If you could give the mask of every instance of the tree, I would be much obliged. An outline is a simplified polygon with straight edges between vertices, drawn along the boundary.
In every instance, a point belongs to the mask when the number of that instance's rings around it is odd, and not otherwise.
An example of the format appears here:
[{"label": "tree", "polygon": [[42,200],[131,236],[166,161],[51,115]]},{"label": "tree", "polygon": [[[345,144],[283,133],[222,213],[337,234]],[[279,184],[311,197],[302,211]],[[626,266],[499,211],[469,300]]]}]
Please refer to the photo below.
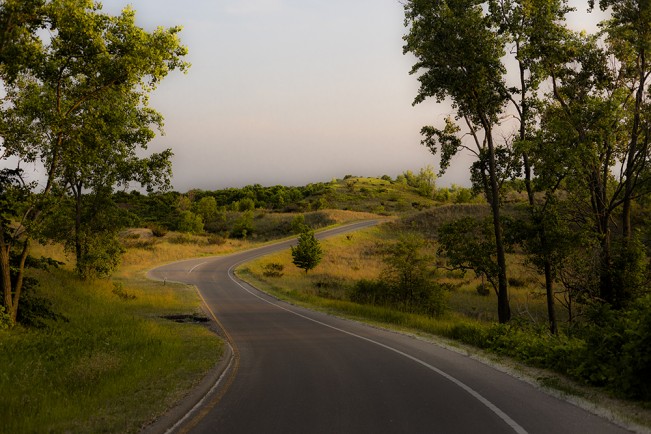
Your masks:
[{"label": "tree", "polygon": [[216,218],[218,213],[216,201],[213,196],[205,196],[200,199],[196,204],[196,213],[200,215],[204,222],[209,222]]},{"label": "tree", "polygon": [[[493,19],[485,13],[479,0],[444,1],[411,0],[404,3],[405,23],[409,30],[405,38],[404,52],[414,54],[418,60],[412,68],[411,74],[422,73],[419,77],[420,87],[414,105],[432,97],[440,102],[449,97],[456,112],[456,119],[447,118],[443,129],[427,126],[422,129],[423,143],[434,153],[441,151],[441,172],[449,166],[451,158],[461,149],[471,150],[477,157],[475,168],[492,212],[498,274],[498,316],[501,323],[509,321],[511,316],[508,292],[506,262],[502,224],[500,216],[500,173],[509,172],[508,168],[499,168],[498,154],[508,155],[508,149],[495,141],[496,129],[511,94],[504,80],[506,69],[502,62],[505,53],[503,37],[493,30]],[[456,121],[463,121],[474,144],[474,149],[466,146],[460,137],[461,128]]]},{"label": "tree", "polygon": [[492,225],[490,221],[482,221],[472,217],[465,217],[443,225],[439,228],[438,239],[439,245],[437,254],[447,259],[447,268],[454,270],[473,270],[477,276],[485,277],[498,296],[499,294],[499,267],[494,258],[495,245],[492,230]]},{"label": "tree", "polygon": [[380,279],[390,290],[392,301],[401,306],[405,310],[413,312],[424,312],[431,315],[440,315],[445,307],[443,289],[432,281],[433,272],[430,265],[432,258],[424,252],[426,244],[422,236],[411,233],[402,233],[396,243],[391,243],[382,250],[384,266]]},{"label": "tree", "polygon": [[[498,310],[501,322],[508,320],[509,312],[503,242],[503,230],[500,226],[500,195],[505,179],[523,176],[533,220],[540,220],[540,212],[546,208],[535,199],[536,187],[532,182],[533,169],[529,145],[539,124],[540,84],[549,76],[543,61],[556,57],[559,44],[568,34],[562,21],[569,10],[564,0],[514,0],[420,1],[414,0],[406,3],[406,24],[411,26],[406,38],[405,52],[412,52],[419,60],[411,72],[425,71],[420,77],[421,87],[415,103],[433,96],[440,102],[449,97],[456,112],[456,119],[447,119],[444,128],[423,127],[424,143],[434,153],[441,152],[441,169],[446,170],[453,156],[461,149],[469,150],[478,158],[472,168],[473,186],[484,193],[492,209],[498,277]],[[553,278],[546,272],[550,320],[553,325]],[[543,244],[547,244],[543,226],[538,225],[538,239]],[[504,132],[515,123],[515,133]],[[466,141],[474,142],[474,149],[467,146]],[[461,140],[461,134],[470,139]]]},{"label": "tree", "polygon": [[[22,206],[4,227],[14,231],[11,237],[4,231],[0,246],[5,305],[15,319],[18,306],[16,286],[24,272],[24,267],[19,264],[18,279],[9,280],[5,253],[18,249],[28,251],[29,241],[43,232],[42,227],[45,218],[62,209],[67,197],[73,197],[76,210],[75,245],[82,244],[82,216],[87,215],[92,220],[93,212],[82,212],[86,193],[104,201],[114,188],[135,181],[148,186],[165,185],[170,166],[170,151],[144,158],[138,157],[137,151],[144,148],[153,135],[151,127],[159,125],[163,118],[148,107],[148,95],[172,69],[185,69],[188,65],[181,60],[187,51],[180,43],[178,37],[179,28],[159,28],[150,33],[136,26],[134,10],[127,8],[117,17],[101,13],[101,6],[89,0],[53,0],[46,3],[34,2],[37,25],[23,27],[22,40],[28,41],[31,63],[12,70],[4,66],[0,71],[6,90],[0,125],[1,139],[0,158],[16,160],[19,166],[26,164],[42,166],[45,178],[38,188],[31,186]],[[0,17],[18,3],[12,1],[3,3]],[[26,182],[13,182],[8,185],[12,189],[25,188]],[[12,293],[16,301],[11,306],[6,303]],[[94,224],[87,220],[88,228]]]},{"label": "tree", "polygon": [[[573,35],[564,42],[559,58],[547,60],[552,87],[551,101],[544,108],[545,117],[553,123],[556,131],[562,131],[561,140],[574,151],[565,156],[569,176],[564,184],[572,197],[573,211],[572,219],[597,240],[599,245],[599,298],[616,308],[621,308],[630,300],[633,290],[627,284],[636,281],[622,274],[639,273],[635,243],[632,239],[630,220],[630,200],[648,194],[649,180],[646,176],[647,155],[643,125],[636,139],[631,138],[631,127],[644,119],[638,112],[633,101],[639,93],[635,89],[639,78],[631,77],[631,71],[636,71],[624,54],[631,52],[625,49],[626,42],[608,37],[604,42],[598,35]],[[621,211],[623,221],[622,241],[613,236],[613,221]],[[633,261],[628,264],[622,263],[627,257]],[[635,160],[635,171],[630,168]],[[557,146],[557,152],[564,152]],[[633,153],[631,145],[637,149]]]},{"label": "tree", "polygon": [[292,261],[297,267],[305,270],[305,273],[314,268],[319,264],[322,258],[323,252],[319,242],[316,238],[313,231],[309,227],[304,227],[298,238],[298,244],[291,247]]}]

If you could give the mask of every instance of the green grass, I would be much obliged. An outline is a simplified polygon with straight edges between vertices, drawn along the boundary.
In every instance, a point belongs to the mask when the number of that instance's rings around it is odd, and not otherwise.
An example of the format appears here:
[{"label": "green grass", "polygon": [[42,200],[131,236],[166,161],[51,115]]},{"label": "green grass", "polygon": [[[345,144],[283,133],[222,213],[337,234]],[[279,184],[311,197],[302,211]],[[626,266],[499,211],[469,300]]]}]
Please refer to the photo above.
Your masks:
[{"label": "green grass", "polygon": [[436,204],[434,200],[420,195],[416,189],[405,184],[375,178],[359,177],[351,177],[332,184],[331,188],[324,194],[324,199],[330,207],[334,208],[370,212],[381,214],[398,214],[431,207]]},{"label": "green grass", "polygon": [[[484,354],[485,358],[514,366],[517,371],[528,373],[531,379],[540,378],[541,387],[554,388],[561,394],[572,394],[607,409],[625,421],[630,421],[651,429],[651,412],[646,404],[619,400],[610,395],[607,390],[587,386],[567,378],[565,374],[581,364],[577,359],[586,344],[566,336],[555,337],[545,332],[547,321],[546,305],[541,281],[534,271],[525,264],[523,256],[511,253],[508,258],[511,282],[510,295],[513,320],[509,326],[498,325],[496,295],[491,292],[487,297],[477,293],[477,286],[481,281],[471,274],[441,271],[436,279],[453,286],[448,295],[448,309],[440,318],[398,311],[385,306],[363,305],[348,300],[348,292],[356,280],[378,278],[382,265],[377,252],[378,246],[392,240],[396,234],[376,226],[348,235],[323,240],[324,259],[318,266],[307,274],[292,264],[289,250],[264,257],[243,265],[237,271],[238,275],[258,288],[291,303],[379,326],[438,339],[443,338],[448,345],[464,347],[467,351]],[[283,265],[282,277],[264,277],[264,266],[271,263]],[[557,314],[562,322],[566,318],[565,313],[559,305]],[[557,369],[557,373],[547,370],[541,376],[539,368]]]},{"label": "green grass", "polygon": [[18,327],[11,331],[0,332],[0,389],[2,393],[0,400],[0,432],[136,432],[183,397],[218,360],[222,352],[222,342],[204,325],[173,322],[161,317],[170,314],[189,314],[199,311],[200,301],[194,289],[180,285],[164,285],[144,280],[121,278],[122,292],[136,297],[128,300],[115,295],[113,282],[101,280],[90,282],[79,281],[69,270],[35,273],[41,284],[37,294],[52,301],[54,311],[65,317],[65,321],[50,322],[46,329],[26,329]]},{"label": "green grass", "polygon": [[[52,257],[67,263],[62,269],[49,271],[31,271],[41,284],[35,294],[52,302],[52,309],[66,320],[47,321],[48,328],[28,329],[18,326],[10,331],[0,331],[0,433],[45,432],[93,433],[108,432],[136,432],[164,412],[189,392],[221,357],[224,343],[206,326],[194,323],[178,323],[162,318],[169,315],[189,315],[201,312],[201,301],[194,288],[182,285],[149,281],[145,272],[157,265],[191,257],[226,254],[260,245],[252,241],[228,240],[213,244],[209,237],[172,233],[160,238],[153,237],[149,229],[129,230],[122,238],[127,249],[119,269],[110,280],[81,281],[71,272],[74,261],[67,257],[59,245],[35,246],[32,255]],[[369,215],[342,211],[322,211],[323,218],[334,224],[363,219]]]}]

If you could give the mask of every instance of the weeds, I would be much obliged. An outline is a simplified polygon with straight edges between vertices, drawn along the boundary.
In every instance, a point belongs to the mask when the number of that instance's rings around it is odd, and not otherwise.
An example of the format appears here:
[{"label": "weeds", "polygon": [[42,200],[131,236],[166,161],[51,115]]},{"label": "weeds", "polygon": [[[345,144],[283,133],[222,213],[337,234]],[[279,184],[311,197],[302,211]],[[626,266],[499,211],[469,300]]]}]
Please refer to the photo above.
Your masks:
[{"label": "weeds", "polygon": [[116,295],[123,300],[133,300],[137,298],[136,295],[127,293],[124,289],[122,282],[118,282],[113,284],[113,288],[112,293]]},{"label": "weeds", "polygon": [[278,278],[283,276],[284,265],[283,264],[275,263],[270,263],[263,266],[263,275],[266,277],[274,277]]},{"label": "weeds", "polygon": [[[222,350],[220,340],[207,328],[199,324],[170,322],[159,317],[184,311],[191,315],[198,310],[200,301],[193,289],[179,285],[164,285],[136,278],[152,265],[153,251],[132,250],[125,257],[125,265],[132,271],[115,276],[115,283],[105,280],[81,281],[74,276],[70,268],[50,271],[36,270],[32,274],[40,282],[36,295],[50,302],[63,321],[47,318],[42,319],[45,327],[37,329],[17,326],[10,332],[0,330],[0,390],[12,392],[3,394],[0,410],[0,432],[136,432],[179,400],[218,359]],[[63,254],[56,245],[36,248],[45,251],[45,255],[63,259]],[[171,249],[176,246],[163,244]]]}]

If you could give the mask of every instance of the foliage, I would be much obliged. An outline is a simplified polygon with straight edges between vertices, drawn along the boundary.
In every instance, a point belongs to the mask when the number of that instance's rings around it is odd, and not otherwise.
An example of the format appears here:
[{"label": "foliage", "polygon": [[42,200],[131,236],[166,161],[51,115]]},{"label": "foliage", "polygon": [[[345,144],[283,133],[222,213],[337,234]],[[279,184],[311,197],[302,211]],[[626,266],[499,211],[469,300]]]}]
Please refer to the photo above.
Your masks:
[{"label": "foliage", "polygon": [[433,281],[433,272],[430,267],[431,258],[423,253],[425,245],[424,239],[420,236],[413,233],[403,233],[396,242],[382,248],[381,253],[383,258],[384,268],[379,278],[375,280],[363,279],[356,282],[350,294],[350,299],[354,302],[393,307],[406,312],[422,313],[432,316],[441,315],[445,309],[445,293],[443,287]]},{"label": "foliage", "polygon": [[[149,190],[168,187],[171,167],[169,150],[141,158],[141,152],[162,125],[162,116],[148,106],[149,94],[168,73],[175,69],[185,70],[189,65],[181,60],[187,51],[178,40],[179,27],[158,28],[150,33],[135,25],[135,12],[129,7],[116,16],[102,13],[101,4],[86,0],[20,1],[0,2],[0,21],[7,25],[0,39],[0,78],[4,93],[0,115],[0,160],[17,166],[8,183],[3,172],[3,194],[22,199],[12,211],[11,230],[3,217],[0,241],[0,268],[4,304],[15,321],[24,280],[24,259],[28,256],[30,240],[45,236],[41,226],[48,217],[72,216],[72,232],[59,232],[75,250],[80,274],[103,274],[116,263],[117,223],[110,219],[99,218],[110,201],[114,188],[137,182]],[[28,185],[22,180],[18,167],[31,164],[46,175],[42,183]],[[17,264],[18,276],[13,281],[9,277],[9,255],[17,252],[21,257]]]},{"label": "foliage", "polygon": [[[473,167],[473,180],[482,190],[491,207],[497,269],[498,312],[500,322],[508,322],[511,316],[508,293],[505,252],[500,214],[500,189],[504,174],[511,172],[509,165],[513,160],[508,141],[497,143],[495,130],[513,91],[506,84],[507,69],[504,61],[508,39],[494,28],[494,16],[475,0],[429,2],[421,0],[413,0],[404,2],[405,24],[408,28],[403,51],[414,55],[417,60],[411,70],[411,74],[417,74],[420,85],[414,104],[433,98],[440,102],[449,97],[456,113],[454,119],[447,117],[443,129],[428,125],[422,128],[423,144],[433,153],[441,152],[440,168],[442,173],[447,169],[453,156],[463,149],[471,151],[477,160]],[[464,126],[474,146],[470,148],[461,138],[463,134],[460,124]]]},{"label": "foliage", "polygon": [[188,210],[180,211],[179,216],[179,221],[177,225],[177,229],[182,232],[194,233],[195,234],[203,232],[204,226],[203,220],[201,216],[195,214]]},{"label": "foliage", "polygon": [[6,330],[12,326],[12,320],[10,315],[6,310],[4,306],[5,305],[0,305],[0,331],[2,330]]},{"label": "foliage", "polygon": [[195,204],[195,212],[200,216],[201,216],[203,221],[206,222],[213,220],[217,215],[218,212],[215,198],[211,196],[205,196],[198,200]]},{"label": "foliage", "polygon": [[[26,327],[41,328],[45,328],[47,320],[57,321],[58,320],[66,320],[65,317],[57,313],[51,301],[37,293],[39,282],[36,277],[28,276],[23,279],[21,302],[15,322],[17,322]],[[25,263],[25,268],[33,270],[49,270],[53,268],[58,268],[62,263],[53,259],[44,257],[38,258],[31,256],[27,256]],[[18,255],[12,255],[11,263],[16,264],[19,260]],[[14,266],[13,269],[12,278],[16,278],[18,274],[18,267]]]},{"label": "foliage", "polygon": [[299,235],[297,245],[291,247],[292,262],[299,268],[305,270],[305,273],[314,268],[319,264],[323,256],[323,252],[319,242],[316,238],[313,231],[306,226]]},{"label": "foliage", "polygon": [[235,222],[231,231],[231,237],[245,239],[254,232],[253,221],[253,210],[249,210],[244,212],[243,212]]},{"label": "foliage", "polygon": [[284,265],[279,263],[270,263],[263,266],[263,275],[266,277],[282,277],[283,275]]},{"label": "foliage", "polygon": [[479,220],[472,217],[465,217],[441,226],[438,233],[439,246],[437,253],[447,261],[448,268],[460,270],[473,270],[477,276],[484,276],[497,294],[498,288],[498,266],[494,259],[495,244],[490,221],[486,220]]},{"label": "foliage", "polygon": [[430,165],[424,168],[421,168],[418,174],[414,174],[412,171],[408,170],[404,172],[396,178],[396,183],[404,183],[411,187],[415,188],[420,195],[424,197],[431,198],[435,190],[436,175],[433,168]]},{"label": "foliage", "polygon": [[155,237],[160,238],[165,236],[168,232],[167,228],[165,226],[158,224],[153,223],[149,225],[149,229],[152,231],[152,235]]},{"label": "foliage", "polygon": [[297,234],[299,234],[305,230],[306,226],[305,219],[305,215],[303,214],[299,214],[294,217],[291,222],[291,229],[292,233]]}]

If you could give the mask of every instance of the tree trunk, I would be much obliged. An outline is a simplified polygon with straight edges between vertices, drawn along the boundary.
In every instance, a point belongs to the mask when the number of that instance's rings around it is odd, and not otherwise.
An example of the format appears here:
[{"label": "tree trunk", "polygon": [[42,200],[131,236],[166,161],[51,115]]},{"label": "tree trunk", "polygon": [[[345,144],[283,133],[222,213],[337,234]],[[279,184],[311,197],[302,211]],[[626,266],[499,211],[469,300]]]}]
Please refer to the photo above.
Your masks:
[{"label": "tree trunk", "polygon": [[76,267],[78,272],[81,273],[82,256],[81,227],[81,214],[82,210],[81,197],[81,188],[82,187],[78,186],[73,187],[73,191],[75,198],[75,225],[74,230],[76,262]]},{"label": "tree trunk", "polygon": [[487,140],[489,155],[489,170],[490,192],[491,193],[490,202],[492,213],[495,239],[498,270],[498,319],[500,323],[507,323],[511,318],[511,314],[508,293],[508,286],[506,268],[505,250],[501,223],[500,218],[500,210],[499,187],[497,177],[497,171],[495,157],[495,152],[491,129],[486,127]]},{"label": "tree trunk", "polygon": [[622,229],[623,235],[626,240],[630,239],[632,235],[631,216],[631,208],[634,191],[634,179],[637,173],[641,168],[638,164],[638,158],[644,159],[647,157],[641,154],[643,150],[639,147],[640,123],[640,118],[644,97],[646,74],[646,60],[644,48],[641,48],[639,53],[638,76],[639,83],[637,90],[633,118],[633,122],[626,162],[624,185],[624,193],[622,215]]},{"label": "tree trunk", "polygon": [[614,305],[614,297],[612,277],[611,250],[610,239],[610,233],[608,230],[607,233],[602,235],[600,246],[601,248],[599,270],[599,294],[601,299],[611,305]]},{"label": "tree trunk", "polygon": [[556,335],[558,331],[558,328],[555,311],[555,302],[553,290],[553,283],[551,262],[546,254],[544,261],[545,284],[546,292],[546,296],[548,312],[549,329],[552,334]]},{"label": "tree trunk", "polygon": [[10,315],[13,311],[12,286],[10,270],[10,257],[9,259],[10,246],[5,243],[2,234],[0,234],[0,283],[2,284],[3,298],[3,304],[6,310]]},{"label": "tree trunk", "polygon": [[17,273],[13,282],[11,278],[11,260],[10,255],[11,249],[11,245],[5,241],[3,234],[0,234],[0,279],[2,284],[3,298],[3,303],[6,310],[10,317],[12,324],[16,323],[18,312],[18,308],[22,290],[25,265],[29,250],[29,240],[23,241],[23,246],[17,267]]}]

